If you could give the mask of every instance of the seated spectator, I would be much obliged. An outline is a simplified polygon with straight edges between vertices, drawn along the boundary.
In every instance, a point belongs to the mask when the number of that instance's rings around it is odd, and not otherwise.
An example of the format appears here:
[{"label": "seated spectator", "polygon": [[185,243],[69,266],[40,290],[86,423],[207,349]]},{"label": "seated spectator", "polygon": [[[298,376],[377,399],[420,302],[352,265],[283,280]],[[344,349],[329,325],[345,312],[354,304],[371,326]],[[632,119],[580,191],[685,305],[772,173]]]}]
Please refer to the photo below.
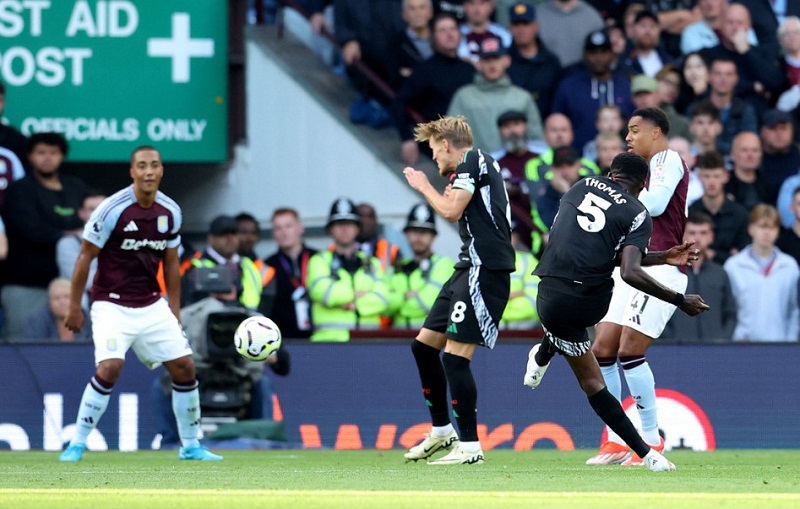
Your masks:
[{"label": "seated spectator", "polygon": [[[697,6],[703,18],[687,26],[681,35],[681,50],[684,55],[719,45],[720,41],[718,34],[722,32],[723,28],[724,14],[728,5],[727,0],[697,0]],[[758,42],[754,32],[751,27],[747,32],[748,41],[751,46],[755,46]]]},{"label": "seated spectator", "polygon": [[[739,79],[736,65],[734,61],[728,58],[718,58],[711,62],[709,74],[709,93],[708,98],[719,111],[723,128],[722,132],[717,138],[717,150],[727,155],[731,150],[734,137],[738,134],[746,131],[754,133],[758,131],[758,120],[756,110],[752,105],[743,99],[735,96],[735,90]],[[692,106],[689,110],[689,116],[693,116]]]},{"label": "seated spectator", "polygon": [[721,265],[710,259],[708,250],[714,239],[713,221],[709,216],[701,212],[691,212],[687,220],[684,235],[684,241],[695,241],[694,247],[699,250],[698,258],[687,271],[688,280],[686,294],[702,291],[704,301],[711,307],[707,312],[693,318],[683,313],[674,313],[661,336],[662,339],[673,339],[688,342],[718,343],[731,341],[736,322],[737,312],[736,304],[728,275]]},{"label": "seated spectator", "polygon": [[712,151],[717,151],[717,139],[723,130],[719,111],[710,100],[702,100],[691,111],[690,130],[694,143],[691,148],[695,156]]},{"label": "seated spectator", "polygon": [[761,172],[762,151],[760,139],[757,134],[750,132],[743,132],[735,136],[731,153],[731,161],[733,168],[730,172],[730,177],[725,186],[725,192],[733,197],[736,202],[741,204],[749,211],[758,204],[767,202],[768,194]]},{"label": "seated spectator", "polygon": [[703,194],[703,187],[699,177],[696,164],[697,157],[691,152],[691,144],[686,138],[678,136],[672,136],[671,129],[668,145],[670,149],[676,151],[684,162],[689,170],[689,179],[686,202],[688,206],[700,198]]},{"label": "seated spectator", "polygon": [[527,119],[524,113],[518,111],[510,110],[498,116],[497,124],[504,150],[492,154],[493,158],[498,162],[507,190],[512,219],[517,222],[518,233],[529,247],[533,225],[531,221],[530,198],[525,176],[525,167],[528,162],[537,157],[536,149],[528,139]]},{"label": "seated spectator", "polygon": [[752,20],[752,26],[760,45],[766,49],[771,54],[777,56],[781,50],[777,38],[780,22],[786,18],[793,16],[795,17],[800,16],[800,4],[795,1],[791,0],[784,2],[764,2],[761,0],[736,0],[736,2],[746,7],[749,12],[750,19]]},{"label": "seated spectator", "polygon": [[679,114],[671,105],[663,101],[660,94],[658,82],[655,78],[644,75],[636,75],[631,82],[632,100],[636,108],[660,108],[667,116],[670,126],[669,131],[671,136],[680,136],[686,138],[691,137],[688,120],[684,116]]},{"label": "seated spectator", "polygon": [[[596,31],[589,34],[584,42],[584,56],[585,68],[577,69],[562,80],[556,90],[552,111],[565,114],[571,121],[575,136],[573,146],[580,149],[597,134],[595,123],[598,109],[604,104],[614,104],[619,107],[624,117],[630,116],[634,108],[631,98],[631,84],[628,76],[612,67],[614,56],[608,36],[605,31]],[[574,43],[575,34],[571,32],[570,36]]]},{"label": "seated spectator", "polygon": [[314,325],[311,341],[349,342],[351,329],[376,330],[381,327],[381,316],[389,311],[390,293],[379,259],[368,256],[357,249],[356,238],[361,227],[361,220],[352,201],[339,197],[332,206],[326,229],[333,242],[332,248],[315,254],[309,261],[308,276],[308,292],[311,300]]},{"label": "seated spectator", "polygon": [[[607,104],[600,107],[597,112],[596,125],[598,136],[605,133],[620,135],[626,127],[625,119],[623,119],[620,109],[615,105],[611,104]],[[593,139],[583,146],[582,153],[583,158],[593,161],[597,159],[597,149],[596,140]]]},{"label": "seated spectator", "polygon": [[554,91],[561,71],[561,67],[558,58],[543,45],[538,39],[539,23],[536,19],[536,10],[532,4],[524,2],[515,2],[509,9],[510,26],[513,42],[509,50],[511,64],[507,72],[513,83],[531,93],[543,118],[549,115]]},{"label": "seated spectator", "polygon": [[11,186],[6,197],[3,214],[6,225],[9,247],[5,268],[5,283],[2,289],[2,306],[6,313],[5,337],[11,339],[21,334],[31,313],[47,303],[47,286],[59,274],[56,259],[56,244],[61,237],[80,234],[82,224],[77,212],[88,189],[85,183],[77,177],[61,174],[61,167],[68,153],[68,143],[60,133],[36,133],[30,137],[28,158],[31,166],[31,173]]},{"label": "seated spectator", "polygon": [[619,134],[611,132],[600,132],[596,137],[595,141],[597,156],[595,161],[600,170],[600,175],[606,176],[609,173],[611,164],[615,156],[627,150],[627,146],[622,138]]},{"label": "seated spectator", "polygon": [[69,308],[71,285],[70,279],[56,278],[48,285],[48,303],[34,312],[29,318],[22,335],[17,341],[22,342],[40,342],[44,341],[67,342],[90,342],[92,338],[92,331],[90,318],[84,307],[85,325],[80,332],[74,333],[65,326],[66,315]]},{"label": "seated spectator", "polygon": [[462,37],[460,46],[458,50],[458,56],[463,59],[471,61],[475,64],[479,60],[483,41],[487,39],[499,39],[504,48],[508,48],[512,42],[511,34],[505,27],[491,21],[492,15],[496,7],[496,0],[464,0],[463,5],[465,20],[460,27]]},{"label": "seated spectator", "polygon": [[737,323],[733,336],[733,341],[766,342],[797,342],[800,331],[800,308],[798,304],[798,282],[800,270],[795,259],[774,247],[780,231],[780,220],[776,209],[772,205],[759,204],[750,212],[748,231],[753,240],[751,245],[729,259],[724,265],[730,279],[737,304]]},{"label": "seated spectator", "polygon": [[[232,217],[225,215],[215,217],[210,224],[207,239],[208,245],[200,255],[191,259],[191,266],[182,277],[181,286],[181,306],[186,307],[208,297],[213,297],[230,306],[240,306],[253,311],[259,308],[263,286],[263,279],[261,273],[252,260],[238,254],[239,242],[237,221]],[[231,280],[230,291],[211,291],[201,284],[199,268],[211,268],[217,266],[226,267],[230,270]]]},{"label": "seated spectator", "polygon": [[678,97],[675,103],[676,109],[683,114],[688,114],[688,110],[690,105],[701,100],[707,96],[709,83],[708,78],[709,71],[708,66],[704,58],[700,54],[695,52],[687,55],[683,58],[680,70],[682,77],[682,83]]},{"label": "seated spectator", "polygon": [[668,54],[661,44],[660,38],[661,32],[657,15],[649,10],[642,10],[635,15],[631,39],[632,47],[628,53],[622,56],[618,65],[619,70],[630,76],[641,75],[653,77],[666,65],[672,62],[673,58]]},{"label": "seated spectator", "polygon": [[582,165],[580,155],[572,146],[563,146],[555,149],[551,169],[552,177],[548,180],[548,185],[532,196],[532,204],[531,211],[534,222],[540,231],[549,232],[556,215],[561,198],[576,182],[582,178],[581,173]]},{"label": "seated spectator", "polygon": [[[57,241],[56,248],[56,257],[60,277],[71,281],[75,262],[78,257],[82,240],[80,232],[75,234],[62,237]],[[77,213],[82,223],[86,224],[94,211],[106,197],[104,192],[91,188],[83,199],[82,204]],[[83,306],[88,309],[89,305],[89,294],[97,268],[97,259],[91,261],[89,273],[87,279],[85,296]]]},{"label": "seated spectator", "polygon": [[305,245],[303,237],[305,231],[298,212],[290,208],[278,208],[272,214],[272,234],[278,249],[264,261],[272,271],[265,285],[274,285],[275,289],[271,293],[272,301],[266,304],[262,298],[262,313],[269,316],[277,324],[285,338],[297,338],[306,339],[310,337],[312,328],[310,312],[310,301],[307,289],[307,280],[309,260],[317,251]]},{"label": "seated spectator", "polygon": [[722,58],[732,60],[738,72],[738,79],[735,91],[736,96],[747,100],[754,105],[759,115],[765,111],[769,98],[780,93],[785,87],[786,79],[777,60],[777,55],[769,47],[753,46],[750,42],[748,35],[752,27],[749,12],[745,6],[738,3],[732,3],[724,10],[720,44],[701,51],[709,62]]},{"label": "seated spectator", "polygon": [[787,81],[788,89],[782,92],[776,103],[776,107],[783,111],[790,112],[796,109],[800,102],[800,19],[796,16],[787,16],[778,30],[778,35],[780,43],[782,56],[782,62]]},{"label": "seated spectator", "polygon": [[794,214],[795,219],[790,227],[782,227],[781,232],[776,244],[779,249],[785,253],[791,256],[800,264],[800,186],[794,190],[792,196],[791,209]]},{"label": "seated spectator", "polygon": [[776,204],[781,185],[789,177],[797,173],[800,168],[800,151],[794,141],[794,131],[791,114],[776,109],[772,109],[765,112],[760,133],[763,150],[761,177],[763,179],[766,190],[766,202],[770,204]]},{"label": "seated spectator", "polygon": [[674,57],[681,56],[680,45],[680,37],[683,31],[691,24],[700,19],[700,14],[698,9],[696,9],[696,0],[645,0],[640,3],[646,9],[656,13],[662,30],[661,38],[668,53]]},{"label": "seated spectator", "polygon": [[404,30],[395,35],[395,40],[391,43],[392,53],[386,57],[394,61],[389,65],[392,76],[391,85],[396,89],[401,85],[403,81],[411,75],[417,64],[433,56],[431,28],[431,21],[433,17],[433,10],[431,0],[404,0],[402,15],[406,25]]},{"label": "seated spectator", "polygon": [[532,274],[538,264],[538,260],[531,253],[527,246],[521,242],[521,237],[516,231],[516,225],[512,220],[511,241],[515,251],[515,269],[510,278],[510,290],[509,299],[500,322],[500,329],[515,330],[529,330],[539,325],[539,318],[536,306],[538,291],[539,277]]},{"label": "seated spectator", "polygon": [[747,210],[741,205],[728,198],[725,192],[725,186],[729,177],[729,173],[724,167],[724,160],[719,152],[708,152],[697,157],[699,177],[704,191],[702,197],[689,207],[689,213],[702,213],[712,218],[714,226],[714,236],[705,253],[706,258],[722,264],[733,254],[737,253],[751,242],[747,232]]},{"label": "seated spectator", "polygon": [[580,46],[576,45],[575,41],[582,41],[592,33],[603,29],[605,25],[597,10],[582,0],[549,0],[537,5],[537,14],[540,24],[539,36],[546,47],[558,57],[562,68],[566,68],[580,62],[583,56]]},{"label": "seated spectator", "polygon": [[422,326],[443,285],[453,275],[455,262],[447,257],[433,252],[432,246],[437,234],[436,225],[436,216],[434,211],[428,204],[417,204],[410,211],[404,230],[408,242],[414,254],[399,261],[391,277],[391,313],[393,317],[392,326],[396,328],[405,328],[417,330]]},{"label": "seated spectator", "polygon": [[447,112],[449,116],[465,115],[473,129],[474,146],[490,152],[498,150],[503,146],[496,126],[496,120],[504,111],[512,110],[524,112],[528,121],[529,139],[538,139],[542,138],[542,121],[537,106],[528,92],[512,84],[506,72],[510,64],[510,59],[498,38],[484,38],[481,43],[479,60],[477,64],[478,73],[473,83],[460,88],[453,97]]},{"label": "seated spectator", "polygon": [[456,53],[461,38],[456,20],[452,16],[445,14],[438,14],[433,21],[433,56],[417,65],[414,72],[399,88],[392,106],[392,112],[401,140],[401,157],[406,164],[415,164],[419,159],[420,147],[430,155],[430,150],[427,144],[417,144],[413,139],[412,128],[416,123],[409,114],[409,108],[421,115],[423,121],[435,120],[446,113],[453,96],[458,89],[473,82],[475,71],[474,66],[458,58]]}]

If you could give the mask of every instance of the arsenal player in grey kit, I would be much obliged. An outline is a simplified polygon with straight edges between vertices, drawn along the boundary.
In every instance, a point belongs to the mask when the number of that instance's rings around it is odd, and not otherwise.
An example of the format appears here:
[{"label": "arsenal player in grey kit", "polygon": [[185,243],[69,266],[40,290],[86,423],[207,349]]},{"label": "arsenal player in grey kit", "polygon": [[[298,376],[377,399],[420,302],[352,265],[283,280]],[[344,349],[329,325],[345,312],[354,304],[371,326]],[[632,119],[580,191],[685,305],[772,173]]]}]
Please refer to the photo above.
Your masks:
[{"label": "arsenal player in grey kit", "polygon": [[[181,210],[175,202],[158,190],[164,171],[159,152],[152,146],[143,146],[132,151],[130,173],[134,184],[105,199],[91,216],[85,227],[80,251],[73,273],[70,306],[66,319],[66,326],[77,333],[84,325],[81,300],[91,261],[98,257],[98,266],[91,293],[91,314],[94,336],[96,372],[85,388],[78,412],[75,432],[68,447],[60,456],[60,461],[74,462],[82,459],[89,433],[95,428],[107,407],[111,392],[122,371],[127,350],[132,348],[140,360],[151,370],[163,364],[173,380],[173,407],[182,444],[179,459],[213,461],[223,459],[200,444],[197,437],[200,419],[199,397],[192,352],[180,324],[180,285],[178,248],[180,244]],[[156,274],[163,260],[168,301],[161,298]]]}]

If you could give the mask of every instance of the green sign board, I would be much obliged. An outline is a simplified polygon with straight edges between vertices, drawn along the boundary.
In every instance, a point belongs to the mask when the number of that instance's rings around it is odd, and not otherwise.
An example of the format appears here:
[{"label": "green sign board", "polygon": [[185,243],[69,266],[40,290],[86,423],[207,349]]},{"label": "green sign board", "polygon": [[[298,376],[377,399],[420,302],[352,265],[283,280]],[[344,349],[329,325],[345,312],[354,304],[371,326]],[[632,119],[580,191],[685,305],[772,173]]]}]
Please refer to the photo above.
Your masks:
[{"label": "green sign board", "polygon": [[228,1],[222,0],[0,0],[0,79],[7,87],[6,119],[24,133],[55,131],[63,133],[70,142],[70,161],[126,162],[132,149],[140,145],[153,145],[160,150],[166,162],[219,162],[227,159],[227,82]]}]

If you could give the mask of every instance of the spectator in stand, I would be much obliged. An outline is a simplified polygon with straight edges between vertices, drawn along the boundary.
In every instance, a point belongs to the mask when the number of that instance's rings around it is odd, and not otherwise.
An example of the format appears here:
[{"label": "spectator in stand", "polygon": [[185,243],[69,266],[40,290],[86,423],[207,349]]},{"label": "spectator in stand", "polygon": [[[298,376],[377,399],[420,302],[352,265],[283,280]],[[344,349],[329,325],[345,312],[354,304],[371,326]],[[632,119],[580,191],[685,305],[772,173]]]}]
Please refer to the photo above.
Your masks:
[{"label": "spectator in stand", "polygon": [[783,227],[776,244],[778,248],[795,259],[800,264],[800,187],[796,187],[792,195],[791,208],[794,215],[795,219],[790,227]]},{"label": "spectator in stand", "polygon": [[389,225],[379,223],[375,207],[368,203],[361,203],[356,206],[356,212],[359,216],[361,227],[356,238],[358,250],[370,257],[375,257],[380,260],[383,271],[388,274],[392,269],[401,256],[406,256],[410,254],[410,250],[399,233]]},{"label": "spectator in stand", "polygon": [[404,30],[396,35],[391,45],[392,51],[387,57],[395,61],[391,65],[392,76],[391,85],[396,89],[412,74],[414,67],[421,62],[433,56],[431,22],[433,15],[433,9],[431,0],[404,0],[402,15],[406,25]]},{"label": "spectator in stand", "polygon": [[783,111],[793,111],[800,103],[800,18],[793,16],[789,16],[784,21],[778,30],[778,35],[780,43],[782,62],[785,73],[788,80],[787,85],[789,88],[779,96],[776,106]]},{"label": "spectator in stand", "polygon": [[732,257],[723,265],[730,279],[737,304],[737,323],[733,336],[733,341],[766,342],[797,342],[800,331],[800,308],[798,304],[798,282],[800,271],[795,260],[774,246],[780,232],[780,219],[776,209],[772,205],[758,204],[749,214],[749,233],[754,241],[742,251]]},{"label": "spectator in stand", "polygon": [[683,78],[682,83],[676,103],[676,109],[681,113],[686,113],[690,105],[700,100],[708,95],[709,81],[709,71],[707,63],[700,53],[690,53],[683,58],[682,62],[682,66],[680,70]]},{"label": "spectator in stand", "polygon": [[77,212],[88,189],[83,181],[75,177],[61,174],[60,170],[68,152],[67,140],[59,133],[36,133],[30,137],[28,155],[31,171],[28,175],[11,186],[6,197],[3,215],[7,230],[9,251],[5,266],[5,284],[2,289],[2,306],[5,311],[5,337],[11,340],[22,333],[29,316],[47,302],[47,286],[59,274],[56,259],[56,244],[60,238],[80,233],[82,223]]},{"label": "spectator in stand", "polygon": [[394,328],[408,328],[417,329],[421,327],[442,287],[454,272],[455,261],[433,252],[432,247],[437,234],[434,210],[427,204],[420,203],[414,206],[409,213],[404,230],[405,235],[413,253],[411,257],[404,258],[398,262],[391,278],[391,304]]},{"label": "spectator in stand", "polygon": [[[221,215],[214,218],[209,225],[206,249],[198,256],[191,259],[191,266],[181,278],[181,307],[187,307],[209,297],[213,297],[227,305],[234,307],[240,306],[252,311],[259,309],[263,287],[263,278],[261,272],[250,258],[238,254],[239,246],[238,223],[232,216]],[[230,269],[232,282],[229,291],[211,292],[200,285],[200,268],[212,268],[218,266]]]},{"label": "spectator in stand", "polygon": [[637,75],[632,80],[631,84],[632,100],[636,108],[660,108],[666,114],[670,124],[670,136],[679,136],[687,138],[691,136],[688,121],[684,116],[679,114],[670,104],[664,104],[660,95],[658,82],[655,78],[644,75]]},{"label": "spectator in stand", "polygon": [[545,233],[545,241],[557,213],[561,198],[581,177],[582,163],[579,153],[572,146],[566,145],[555,149],[551,169],[552,177],[548,180],[548,185],[532,196],[531,212],[534,223],[538,230]]},{"label": "spectator in stand", "polygon": [[578,69],[561,81],[556,90],[552,111],[565,114],[571,121],[575,135],[573,145],[580,149],[598,133],[595,124],[599,107],[605,104],[616,104],[626,118],[633,110],[633,104],[631,98],[631,84],[629,79],[624,73],[611,69],[614,56],[608,36],[605,31],[596,31],[589,34],[584,41],[584,53],[585,69]]},{"label": "spectator in stand", "polygon": [[722,264],[732,255],[737,253],[751,242],[747,232],[747,210],[741,205],[728,198],[725,192],[725,186],[729,177],[729,173],[724,167],[724,161],[721,154],[713,151],[698,155],[699,176],[702,183],[704,192],[701,198],[693,203],[689,208],[689,213],[701,213],[711,218],[713,222],[714,237],[705,248],[705,258]]},{"label": "spectator in stand", "polygon": [[[8,184],[23,177],[28,164],[27,151],[27,138],[14,128],[4,122],[4,113],[6,101],[6,89],[4,84],[0,81],[0,183],[5,179],[6,186],[0,186],[0,206],[2,206],[5,191]],[[11,154],[4,151],[11,151]],[[7,167],[3,166],[4,161]]]},{"label": "spectator in stand", "polygon": [[[629,48],[629,42],[626,37],[624,29],[618,24],[610,25],[606,30],[608,31],[609,39],[611,43],[615,61],[618,61]],[[640,4],[632,4],[636,6]]]},{"label": "spectator in stand", "polygon": [[735,137],[731,154],[731,161],[733,166],[729,180],[725,186],[725,192],[732,196],[735,201],[741,204],[749,211],[759,203],[766,203],[768,195],[766,186],[760,170],[763,153],[760,140],[757,134],[749,132],[742,132]]},{"label": "spectator in stand", "polygon": [[341,64],[339,52],[326,36],[334,33],[333,12],[333,0],[295,0],[303,12],[294,9],[292,5],[287,5],[281,10],[282,21],[290,32],[320,57],[325,64],[333,67]]},{"label": "spectator in stand", "polygon": [[689,206],[703,195],[703,187],[698,175],[696,164],[697,156],[692,152],[689,140],[683,137],[675,136],[670,136],[669,141],[669,148],[678,153],[683,160],[689,170],[689,179],[686,202]]},{"label": "spectator in stand", "polygon": [[[360,61],[380,78],[387,82],[391,80],[390,60],[386,56],[392,54],[395,48],[391,48],[391,40],[405,29],[402,14],[402,0],[334,0],[334,30],[336,39],[341,48],[342,57],[348,74],[356,88],[362,96],[360,104],[373,100],[372,106],[377,107],[374,101],[383,104],[388,104],[388,98],[366,79],[366,77],[353,65]],[[361,118],[354,118],[351,111],[351,117],[355,123]]]},{"label": "spectator in stand", "polygon": [[554,90],[558,80],[561,68],[558,58],[543,45],[538,39],[539,23],[536,18],[536,9],[531,3],[517,2],[511,6],[509,14],[511,31],[513,42],[509,50],[511,64],[507,72],[512,82],[531,93],[542,116],[545,117],[549,114]]},{"label": "spectator in stand", "polygon": [[675,313],[670,320],[660,338],[679,340],[686,342],[719,343],[730,342],[736,325],[736,305],[728,275],[721,265],[708,257],[706,251],[714,239],[713,220],[707,215],[700,212],[691,212],[688,217],[683,240],[696,242],[693,247],[699,250],[698,257],[687,270],[688,280],[686,292],[693,293],[702,290],[704,301],[711,307],[707,312],[691,319],[683,313]]},{"label": "spectator in stand", "polygon": [[525,174],[525,166],[527,162],[537,157],[536,149],[528,139],[527,119],[524,113],[517,111],[509,110],[498,117],[497,123],[504,150],[491,155],[499,163],[508,194],[512,220],[516,222],[518,233],[530,249],[531,235],[534,226],[531,221],[531,206]]},{"label": "spectator in stand", "polygon": [[[59,277],[71,281],[75,263],[79,255],[82,238],[81,234],[76,234],[61,237],[57,242],[56,247],[56,260],[58,265]],[[96,189],[89,189],[83,199],[81,206],[78,210],[77,214],[83,224],[85,225],[94,211],[106,197],[105,193]],[[89,292],[91,288],[97,268],[97,258],[91,262],[86,285],[86,291],[83,305],[87,310],[89,307]]]},{"label": "spectator in stand", "polygon": [[[532,206],[537,196],[543,195],[553,176],[552,167],[554,159],[554,148],[569,145],[574,146],[574,137],[571,124],[568,118],[560,113],[552,113],[545,122],[544,137],[547,147],[537,158],[528,161],[525,166],[525,178]],[[534,222],[535,227],[531,235],[531,244],[533,255],[538,256],[544,247],[544,236],[548,230],[540,231]],[[594,162],[582,157],[580,173],[581,177],[600,174],[600,170]]]},{"label": "spectator in stand", "polygon": [[[619,137],[626,127],[625,122],[620,111],[619,107],[613,104],[607,104],[600,107],[597,112],[596,125],[598,136],[605,133],[615,134]],[[584,159],[596,160],[598,152],[596,140],[595,138],[583,146],[582,154]],[[609,165],[611,160],[606,161]]]},{"label": "spectator in stand", "polygon": [[690,131],[694,140],[692,147],[692,152],[696,156],[706,152],[717,150],[717,139],[723,130],[722,124],[719,111],[710,100],[706,99],[697,103],[697,104],[692,110],[690,125]]},{"label": "spectator in stand", "polygon": [[473,129],[474,145],[491,152],[502,148],[502,142],[496,126],[496,120],[504,111],[513,110],[524,112],[528,122],[528,139],[540,139],[542,135],[542,120],[538,109],[530,94],[522,88],[512,84],[506,72],[510,64],[510,60],[500,40],[496,38],[485,38],[481,41],[480,56],[477,66],[479,72],[473,83],[460,88],[453,97],[447,112],[448,116],[465,116]]},{"label": "spectator in stand", "polygon": [[560,64],[564,68],[580,63],[585,54],[576,42],[584,39],[594,32],[602,30],[605,24],[598,12],[590,5],[581,0],[549,0],[537,6],[537,15],[541,28],[539,34],[540,38],[546,47],[558,57]]},{"label": "spectator in stand", "polygon": [[261,271],[263,267],[263,263],[255,249],[260,239],[261,230],[259,222],[252,214],[245,212],[241,212],[234,217],[237,225],[237,233],[239,245],[237,252],[240,256],[249,258],[256,266]]},{"label": "spectator in stand", "polygon": [[766,202],[770,204],[776,204],[781,185],[787,178],[797,173],[800,168],[800,151],[794,141],[794,132],[791,115],[777,109],[771,109],[766,112],[762,120],[762,125],[760,133],[763,151],[761,176],[766,188]]},{"label": "spectator in stand", "polygon": [[532,255],[526,244],[522,242],[522,238],[516,230],[517,223],[512,220],[511,227],[511,241],[515,254],[515,270],[511,273],[509,299],[501,319],[499,328],[509,330],[530,330],[540,325],[536,306],[539,278],[532,273],[538,264],[537,258]]},{"label": "spectator in stand", "polygon": [[[685,55],[718,45],[720,41],[719,36],[723,29],[724,15],[728,5],[727,0],[697,0],[697,6],[702,18],[686,27],[681,36],[681,50]],[[754,31],[751,27],[747,33],[749,45],[754,46],[758,44]]]},{"label": "spectator in stand", "polygon": [[48,302],[37,310],[29,317],[22,335],[17,342],[41,342],[45,341],[66,342],[92,342],[92,331],[90,318],[85,306],[82,310],[84,315],[85,325],[81,331],[76,333],[68,329],[65,324],[70,298],[71,280],[62,278],[55,278],[48,286]]},{"label": "spectator in stand", "polygon": [[791,16],[800,16],[800,2],[792,0],[769,2],[762,0],[735,0],[735,2],[744,6],[748,9],[753,29],[760,46],[764,47],[773,57],[778,57],[780,50],[778,30],[782,21]]},{"label": "spectator in stand", "polygon": [[724,11],[720,43],[714,47],[701,50],[707,60],[712,61],[722,58],[730,59],[737,69],[738,79],[734,94],[749,101],[756,106],[759,113],[767,109],[768,101],[785,89],[786,79],[777,58],[777,54],[765,47],[751,45],[749,37],[751,26],[750,16],[746,7],[734,2]]},{"label": "spectator in stand", "polygon": [[657,15],[653,12],[648,10],[642,10],[635,15],[631,41],[633,47],[621,59],[618,65],[618,69],[630,76],[643,74],[647,76],[653,77],[667,64],[671,63],[673,59],[663,48],[660,41],[660,28]]},{"label": "spectator in stand", "polygon": [[[689,120],[684,114],[678,111],[676,106],[682,84],[682,79],[680,70],[674,64],[667,64],[655,76],[658,84],[657,91],[660,103],[658,107],[664,111],[671,123],[670,131],[670,135],[678,135],[691,140],[691,134],[689,128]],[[678,129],[673,134],[673,128]]]},{"label": "spectator in stand", "polygon": [[658,17],[658,21],[662,31],[661,38],[668,53],[676,58],[681,55],[680,44],[680,38],[683,31],[691,24],[699,20],[701,16],[699,9],[696,8],[696,0],[643,0],[641,2],[646,10],[656,13]]},{"label": "spectator in stand", "polygon": [[487,39],[500,39],[503,48],[511,47],[512,39],[510,32],[503,26],[491,21],[492,15],[496,6],[496,0],[464,0],[463,5],[466,20],[461,24],[460,29],[462,36],[461,43],[458,50],[458,57],[477,63],[480,58],[483,41]]},{"label": "spectator in stand", "polygon": [[278,208],[273,212],[271,221],[273,237],[278,247],[277,251],[265,259],[266,266],[271,269],[269,284],[275,285],[273,301],[265,313],[273,319],[282,332],[283,337],[306,339],[310,337],[312,329],[312,320],[310,314],[310,300],[307,289],[307,280],[309,260],[317,251],[305,245],[303,238],[305,231],[299,213],[293,208]]},{"label": "spectator in stand", "polygon": [[[756,111],[753,105],[741,98],[735,96],[735,91],[738,78],[736,63],[728,58],[719,58],[711,61],[709,73],[709,91],[708,98],[719,111],[723,129],[716,142],[717,149],[724,154],[730,153],[734,137],[739,133],[747,131],[753,133],[758,132],[758,119]],[[689,110],[689,115],[693,117],[693,105]]]},{"label": "spectator in stand", "polygon": [[611,132],[599,132],[595,140],[597,156],[595,161],[600,170],[600,175],[607,176],[609,172],[612,161],[618,154],[627,151],[627,146],[619,134]]},{"label": "spectator in stand", "polygon": [[417,122],[410,117],[409,108],[421,115],[424,121],[432,121],[445,114],[453,96],[458,89],[473,82],[475,71],[474,66],[456,57],[461,35],[455,18],[447,14],[438,14],[433,21],[433,56],[417,65],[411,75],[398,90],[392,108],[393,115],[402,141],[401,148],[401,157],[406,164],[415,164],[419,159],[420,146],[430,155],[428,144],[420,145],[413,141],[412,127]]}]

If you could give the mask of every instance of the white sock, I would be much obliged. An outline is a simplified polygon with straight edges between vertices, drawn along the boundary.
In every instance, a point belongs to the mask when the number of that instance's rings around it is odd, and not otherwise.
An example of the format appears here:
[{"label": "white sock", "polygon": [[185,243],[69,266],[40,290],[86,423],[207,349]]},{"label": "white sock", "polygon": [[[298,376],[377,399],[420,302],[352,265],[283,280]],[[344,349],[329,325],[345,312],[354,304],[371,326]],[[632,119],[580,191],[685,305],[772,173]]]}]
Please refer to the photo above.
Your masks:
[{"label": "white sock", "polygon": [[460,447],[462,451],[470,453],[477,453],[482,451],[479,441],[475,441],[473,442],[460,442]]},{"label": "white sock", "polygon": [[656,445],[660,444],[660,437],[658,432],[657,409],[657,402],[655,392],[655,385],[653,373],[646,361],[635,367],[623,370],[631,395],[636,403],[641,420],[642,426],[642,436],[646,443],[652,445]]},{"label": "white sock", "polygon": [[98,424],[108,405],[112,388],[106,388],[99,384],[94,376],[87,385],[82,396],[77,416],[75,433],[70,442],[71,445],[76,444],[85,445],[89,434]]},{"label": "white sock", "polygon": [[443,426],[432,426],[432,434],[437,437],[445,437],[454,432],[454,429],[452,423],[448,423],[447,425]]},{"label": "white sock", "polygon": [[198,384],[196,380],[192,385],[184,386],[173,384],[172,399],[172,405],[176,420],[178,429],[178,433],[183,447],[190,447],[199,445],[198,435],[200,424],[200,408]]},{"label": "white sock", "polygon": [[[609,392],[614,396],[617,401],[621,401],[621,393],[622,389],[621,378],[618,365],[615,363],[610,366],[601,366],[600,369]],[[624,440],[616,433],[610,427],[606,426],[608,441],[620,444],[625,445]]]}]

